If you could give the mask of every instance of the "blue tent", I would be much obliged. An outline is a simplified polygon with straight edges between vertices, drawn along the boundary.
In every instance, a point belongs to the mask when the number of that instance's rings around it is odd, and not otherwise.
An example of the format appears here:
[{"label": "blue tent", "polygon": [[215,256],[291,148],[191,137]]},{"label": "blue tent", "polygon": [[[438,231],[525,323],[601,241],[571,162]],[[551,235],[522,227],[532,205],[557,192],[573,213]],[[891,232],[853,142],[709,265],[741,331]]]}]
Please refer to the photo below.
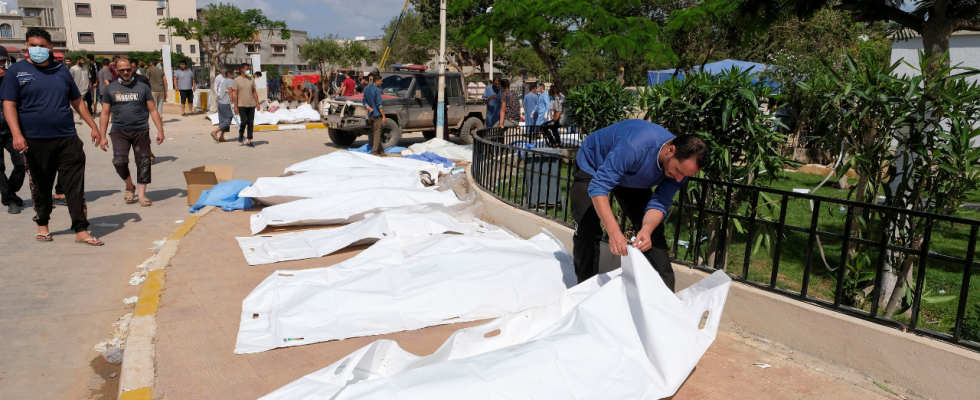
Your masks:
[{"label": "blue tent", "polygon": [[[716,75],[736,67],[743,71],[752,68],[752,72],[758,72],[764,70],[767,66],[763,64],[736,60],[723,60],[718,62],[710,63],[705,65],[705,70],[711,74]],[[658,85],[672,79],[675,71],[673,68],[672,70],[648,71],[648,86]],[[676,75],[678,79],[684,79],[684,73],[681,72]],[[695,71],[701,70],[699,66],[692,69]],[[753,82],[758,81],[754,79]]]}]

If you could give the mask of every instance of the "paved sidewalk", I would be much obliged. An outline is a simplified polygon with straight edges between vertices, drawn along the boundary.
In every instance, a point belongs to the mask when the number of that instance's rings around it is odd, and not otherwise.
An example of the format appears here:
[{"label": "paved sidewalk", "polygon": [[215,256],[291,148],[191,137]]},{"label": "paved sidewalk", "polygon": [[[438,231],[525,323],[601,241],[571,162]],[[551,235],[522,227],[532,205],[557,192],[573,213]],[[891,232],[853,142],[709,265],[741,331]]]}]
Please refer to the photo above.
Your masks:
[{"label": "paved sidewalk", "polygon": [[[123,182],[117,176],[111,163],[112,154],[97,149],[89,143],[90,129],[76,118],[80,136],[87,145],[86,194],[92,234],[105,240],[106,246],[98,248],[74,245],[66,206],[53,210],[51,226],[55,242],[39,243],[32,238],[37,226],[32,222],[33,210],[29,207],[17,215],[6,214],[6,208],[0,210],[0,315],[0,399],[113,399],[117,394],[119,366],[108,364],[92,347],[112,335],[114,322],[134,308],[123,304],[122,299],[138,295],[140,286],[129,286],[129,280],[136,267],[152,254],[152,242],[166,238],[179,226],[175,221],[189,218],[183,171],[202,165],[233,165],[236,179],[250,180],[282,171],[288,165],[335,150],[324,130],[308,130],[255,133],[256,148],[247,148],[235,142],[216,144],[210,137],[211,124],[200,116],[182,117],[167,105],[164,116],[167,139],[162,146],[152,145],[157,158],[147,196],[154,202],[152,208],[122,203]],[[424,141],[421,135],[408,137],[406,144]],[[18,195],[30,200],[27,184]],[[8,173],[12,166],[5,155]],[[363,145],[367,141],[359,140],[353,146]]]},{"label": "paved sidewalk", "polygon": [[[323,368],[371,342],[382,338],[395,340],[405,349],[417,355],[431,354],[457,329],[475,325],[481,322],[449,325],[387,335],[358,338],[279,349],[255,354],[237,355],[233,353],[241,311],[241,302],[254,287],[276,270],[306,269],[331,265],[355,256],[364,246],[349,249],[325,258],[287,262],[261,266],[248,266],[234,237],[249,235],[248,216],[258,210],[231,213],[215,210],[204,217],[185,238],[167,270],[167,284],[158,313],[157,350],[157,395],[168,400],[212,398],[233,399],[256,399],[307,374]],[[728,333],[720,336],[701,361],[695,372],[673,399],[882,399],[883,391],[856,374],[789,352],[771,344]],[[761,369],[753,363],[769,363],[771,368]]]}]

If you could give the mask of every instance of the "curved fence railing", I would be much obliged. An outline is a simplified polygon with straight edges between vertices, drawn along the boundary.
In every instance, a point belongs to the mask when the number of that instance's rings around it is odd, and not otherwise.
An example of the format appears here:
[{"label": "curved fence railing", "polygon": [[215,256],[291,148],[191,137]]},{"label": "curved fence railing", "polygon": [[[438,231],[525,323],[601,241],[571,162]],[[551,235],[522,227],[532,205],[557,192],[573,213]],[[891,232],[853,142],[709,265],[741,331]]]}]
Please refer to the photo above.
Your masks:
[{"label": "curved fence railing", "polygon": [[[976,255],[980,213],[969,213],[969,219],[735,183],[692,178],[676,197],[665,222],[668,250],[674,260],[709,272],[724,268],[736,281],[874,322],[942,340],[980,352],[980,266]],[[560,148],[548,148],[535,129],[521,128],[487,128],[475,134],[472,173],[478,187],[508,204],[573,227],[570,201],[579,133],[566,131]],[[628,238],[635,232],[629,221],[619,218],[621,228]]]}]

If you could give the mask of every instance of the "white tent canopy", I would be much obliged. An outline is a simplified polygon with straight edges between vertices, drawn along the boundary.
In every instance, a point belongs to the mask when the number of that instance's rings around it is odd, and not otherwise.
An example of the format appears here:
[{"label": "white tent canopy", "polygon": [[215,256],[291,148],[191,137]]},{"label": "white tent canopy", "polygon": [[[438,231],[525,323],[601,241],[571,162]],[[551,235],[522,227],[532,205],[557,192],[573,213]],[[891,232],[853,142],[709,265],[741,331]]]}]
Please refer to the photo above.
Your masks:
[{"label": "white tent canopy", "polygon": [[262,398],[266,400],[291,399],[397,399],[402,400],[455,398],[468,399],[658,399],[674,395],[716,336],[731,280],[721,270],[675,295],[669,290],[639,251],[631,247],[621,269],[594,277],[567,291],[554,303],[497,319],[487,324],[458,331],[431,356],[419,357],[404,351],[393,341],[379,340],[325,368],[293,382]]},{"label": "white tent canopy", "polygon": [[389,236],[426,236],[445,233],[472,234],[484,232],[497,228],[479,221],[463,223],[443,212],[417,213],[384,212],[361,221],[337,228],[279,234],[236,238],[249,265],[268,264],[278,262],[323,257],[348,246],[372,243]]},{"label": "white tent canopy", "polygon": [[553,236],[541,234],[530,240],[524,240],[507,235],[475,238],[480,240],[467,243],[466,236],[432,238],[407,250],[410,255],[402,263],[375,268],[365,263],[348,270],[344,280],[325,281],[323,275],[334,268],[325,268],[303,272],[278,271],[265,280],[245,299],[236,349],[238,354],[264,351],[274,348],[418,329],[430,326],[498,317],[557,302],[566,289],[576,282],[570,255]]},{"label": "white tent canopy", "polygon": [[257,214],[252,214],[250,223],[252,234],[257,234],[269,226],[325,225],[355,222],[380,212],[393,209],[429,206],[455,206],[461,203],[453,191],[440,192],[424,188],[416,189],[374,188],[322,197],[298,200],[265,208]]},{"label": "white tent canopy", "polygon": [[253,185],[244,189],[240,192],[239,197],[249,197],[267,205],[275,205],[306,198],[314,198],[323,197],[373,188],[398,188],[421,189],[425,187],[421,182],[419,172],[410,170],[404,170],[376,167],[369,168],[339,168],[328,170],[318,170],[285,177],[268,177],[258,178]]}]

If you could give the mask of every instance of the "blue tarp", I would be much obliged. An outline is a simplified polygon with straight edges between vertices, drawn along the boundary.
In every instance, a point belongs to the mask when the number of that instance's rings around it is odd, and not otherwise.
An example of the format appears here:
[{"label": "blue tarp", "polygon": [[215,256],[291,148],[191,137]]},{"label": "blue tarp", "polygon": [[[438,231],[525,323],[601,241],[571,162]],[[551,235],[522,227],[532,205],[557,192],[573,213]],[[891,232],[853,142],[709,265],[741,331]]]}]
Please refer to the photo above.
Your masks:
[{"label": "blue tarp", "polygon": [[[752,67],[752,72],[756,73],[764,70],[767,66],[763,64],[729,59],[712,63],[706,64],[704,70],[714,75],[720,74],[724,71],[728,71],[737,66],[742,72]],[[675,71],[673,68],[668,70],[648,71],[648,86],[654,86],[663,83],[672,79]],[[684,73],[681,72],[676,75],[678,79],[684,79]],[[699,71],[701,67],[694,67],[693,71]],[[757,79],[753,79],[753,82],[757,82]]]},{"label": "blue tarp", "polygon": [[403,156],[403,158],[406,158],[419,160],[433,163],[449,168],[453,167],[454,163],[448,159],[431,152],[425,152],[419,155],[411,155]]},{"label": "blue tarp", "polygon": [[[348,149],[348,151],[364,153],[370,153],[372,149],[371,144],[369,143],[358,148],[354,148]],[[385,153],[400,153],[404,150],[406,150],[406,147],[395,146],[384,150]]]},{"label": "blue tarp", "polygon": [[252,183],[244,180],[233,180],[220,183],[209,190],[204,190],[196,203],[190,207],[189,212],[194,213],[208,205],[220,207],[225,211],[229,211],[246,209],[250,209],[253,205],[251,198],[238,196],[243,189],[252,185]]}]

